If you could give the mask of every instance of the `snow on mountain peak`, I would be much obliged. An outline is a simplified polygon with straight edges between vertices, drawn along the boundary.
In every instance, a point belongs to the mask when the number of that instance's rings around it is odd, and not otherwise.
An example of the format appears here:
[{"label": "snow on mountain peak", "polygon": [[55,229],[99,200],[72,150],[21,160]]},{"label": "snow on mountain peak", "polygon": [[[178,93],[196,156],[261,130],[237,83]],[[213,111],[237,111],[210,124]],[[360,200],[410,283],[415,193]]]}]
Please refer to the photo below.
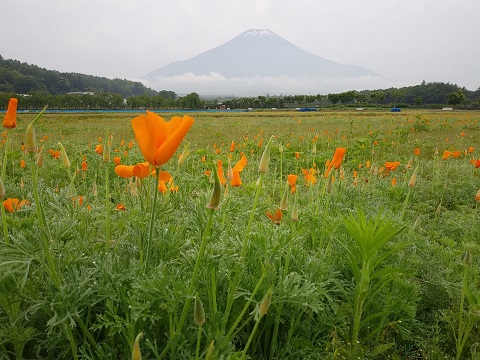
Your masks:
[{"label": "snow on mountain peak", "polygon": [[246,38],[252,37],[257,38],[262,38],[271,37],[275,36],[275,33],[267,29],[250,29],[246,31],[241,35]]}]

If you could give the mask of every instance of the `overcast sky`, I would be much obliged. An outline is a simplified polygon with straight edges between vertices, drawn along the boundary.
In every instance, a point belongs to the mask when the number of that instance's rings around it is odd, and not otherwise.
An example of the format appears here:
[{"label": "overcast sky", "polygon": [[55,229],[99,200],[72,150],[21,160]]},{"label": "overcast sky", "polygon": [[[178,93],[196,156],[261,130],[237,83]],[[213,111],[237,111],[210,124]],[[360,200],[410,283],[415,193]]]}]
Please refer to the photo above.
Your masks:
[{"label": "overcast sky", "polygon": [[41,0],[2,0],[0,7],[0,55],[7,59],[14,59],[61,72],[75,72],[112,78],[136,79],[171,62],[187,59],[223,44],[249,28],[269,29],[299,47],[320,56],[339,63],[363,66],[403,85],[415,85],[423,82],[451,82],[475,91],[480,85],[480,0],[289,0]]}]

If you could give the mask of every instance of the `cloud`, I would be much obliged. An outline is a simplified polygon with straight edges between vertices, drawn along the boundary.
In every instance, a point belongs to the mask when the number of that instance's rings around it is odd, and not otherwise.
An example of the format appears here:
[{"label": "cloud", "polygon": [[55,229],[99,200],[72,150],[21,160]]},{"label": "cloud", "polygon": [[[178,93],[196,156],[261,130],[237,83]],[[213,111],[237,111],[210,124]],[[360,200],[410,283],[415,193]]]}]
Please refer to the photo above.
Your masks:
[{"label": "cloud", "polygon": [[341,78],[325,77],[307,77],[271,76],[259,76],[239,78],[240,77],[228,78],[218,73],[213,72],[207,75],[196,75],[192,73],[186,73],[182,75],[167,77],[158,77],[151,81],[141,80],[147,86],[159,91],[167,89],[175,92],[179,95],[195,92],[201,95],[224,95],[247,96],[257,96],[267,94],[273,95],[286,94],[321,94],[336,93],[351,90],[360,90],[391,87],[392,86],[398,87],[403,85],[378,76],[346,77]]}]

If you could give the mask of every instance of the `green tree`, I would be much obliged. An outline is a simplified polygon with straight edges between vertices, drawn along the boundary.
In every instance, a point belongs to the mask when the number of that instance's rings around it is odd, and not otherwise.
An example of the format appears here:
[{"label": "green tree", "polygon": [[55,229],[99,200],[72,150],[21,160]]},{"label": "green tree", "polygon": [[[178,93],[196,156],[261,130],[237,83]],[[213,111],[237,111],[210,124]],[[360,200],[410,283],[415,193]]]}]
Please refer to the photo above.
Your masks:
[{"label": "green tree", "polygon": [[454,105],[452,106],[458,105],[464,101],[465,100],[465,96],[462,91],[463,90],[458,90],[458,91],[448,94],[446,98],[449,105]]},{"label": "green tree", "polygon": [[391,93],[391,95],[393,103],[393,107],[396,107],[396,102],[405,96],[405,90],[401,89],[393,89]]},{"label": "green tree", "polygon": [[339,94],[338,95],[339,98],[342,103],[342,104],[346,104],[354,100],[356,92],[352,90],[351,91],[343,92]]},{"label": "green tree", "polygon": [[374,101],[376,105],[377,108],[378,106],[378,104],[384,101],[386,97],[386,96],[385,92],[381,91],[375,91],[371,93],[370,94],[370,99],[371,97]]},{"label": "green tree", "polygon": [[423,102],[423,100],[421,96],[416,96],[418,97],[415,97],[414,101],[414,105],[417,106],[421,106]]},{"label": "green tree", "polygon": [[339,94],[335,94],[329,93],[327,97],[328,97],[328,99],[332,104],[334,109],[335,106],[340,100]]}]

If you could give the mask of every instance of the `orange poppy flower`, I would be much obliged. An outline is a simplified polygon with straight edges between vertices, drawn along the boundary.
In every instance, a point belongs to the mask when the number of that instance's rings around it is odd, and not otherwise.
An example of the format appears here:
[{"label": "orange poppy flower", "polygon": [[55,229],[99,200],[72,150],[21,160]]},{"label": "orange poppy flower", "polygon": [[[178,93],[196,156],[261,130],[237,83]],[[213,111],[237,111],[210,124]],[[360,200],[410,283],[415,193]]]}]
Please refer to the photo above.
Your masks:
[{"label": "orange poppy flower", "polygon": [[134,175],[133,171],[134,167],[135,166],[121,165],[117,165],[114,170],[117,175],[123,178],[127,178],[135,176]]},{"label": "orange poppy flower", "polygon": [[299,152],[295,152],[295,158],[298,159],[300,158],[300,153]]},{"label": "orange poppy flower", "polygon": [[400,162],[387,162],[385,163],[386,175],[387,175],[389,171],[393,171],[397,169],[400,164]]},{"label": "orange poppy flower", "polygon": [[148,177],[152,172],[150,166],[151,165],[147,162],[141,162],[143,163],[139,163],[133,166],[133,175],[141,179]]},{"label": "orange poppy flower", "polygon": [[87,171],[88,168],[87,163],[84,159],[81,164],[82,171]]},{"label": "orange poppy flower", "polygon": [[469,152],[467,153],[473,153],[474,151],[474,147],[470,146],[467,151]]},{"label": "orange poppy flower", "polygon": [[335,151],[332,159],[327,168],[325,175],[326,178],[330,172],[332,168],[336,169],[340,168],[341,165],[343,161],[344,156],[346,152],[346,148],[338,147]]},{"label": "orange poppy flower", "polygon": [[475,168],[480,168],[480,159],[476,159],[478,160],[475,160],[475,165],[474,163]]},{"label": "orange poppy flower", "polygon": [[235,187],[238,186],[242,185],[242,182],[240,176],[240,172],[235,170],[234,172],[233,170],[233,175],[231,180],[230,181],[231,186]]},{"label": "orange poppy flower", "polygon": [[392,178],[391,181],[392,187],[395,187],[397,183],[397,182],[396,178]]},{"label": "orange poppy flower", "polygon": [[9,212],[12,213],[16,210],[18,209],[19,200],[15,198],[9,198],[5,200],[4,199],[3,204],[4,208]]},{"label": "orange poppy flower", "polygon": [[132,120],[132,126],[141,151],[146,161],[155,166],[159,166],[165,164],[174,154],[185,136],[194,122],[194,119],[188,116],[180,117],[176,116],[172,118],[170,122],[166,122],[163,118],[153,112],[147,111],[146,114],[136,117]]},{"label": "orange poppy flower", "polygon": [[21,168],[25,168],[26,164],[25,160],[23,159],[21,159],[20,162],[20,166]]},{"label": "orange poppy flower", "polygon": [[294,187],[296,184],[296,183],[298,176],[294,174],[290,174],[288,175],[287,176],[287,181],[290,187]]},{"label": "orange poppy flower", "polygon": [[413,151],[415,155],[419,156],[420,154],[420,149],[419,148],[415,148],[417,149],[413,149],[415,150]]},{"label": "orange poppy flower", "polygon": [[275,214],[273,214],[268,211],[267,211],[266,215],[272,220],[272,222],[278,225],[279,225],[282,219],[282,211],[279,209],[278,208]]},{"label": "orange poppy flower", "polygon": [[460,157],[461,153],[461,151],[457,150],[458,151],[454,151],[453,154],[454,158],[456,158]]},{"label": "orange poppy flower", "polygon": [[218,160],[217,165],[217,173],[219,180],[222,185],[225,185],[226,181],[227,181],[224,175],[223,164],[224,163],[220,160]]},{"label": "orange poppy flower", "polygon": [[127,210],[126,209],[124,205],[122,204],[117,204],[116,206],[116,210],[123,211]]},{"label": "orange poppy flower", "polygon": [[98,144],[97,146],[96,144],[95,151],[96,153],[100,155],[104,154],[103,153],[103,146],[102,144]]},{"label": "orange poppy flower", "polygon": [[162,194],[166,194],[168,190],[166,186],[166,182],[162,180],[161,179],[158,183],[158,189]]},{"label": "orange poppy flower", "polygon": [[315,169],[312,168],[308,170],[306,169],[301,169],[301,170],[305,177],[305,181],[307,186],[312,185],[314,185],[317,181],[315,174],[316,173]]},{"label": "orange poppy flower", "polygon": [[241,172],[247,164],[247,158],[244,156],[241,157],[241,158],[235,165],[232,169],[232,171],[236,171]]},{"label": "orange poppy flower", "polygon": [[453,153],[447,150],[445,150],[442,155],[442,159],[446,160],[447,159],[453,154]]},{"label": "orange poppy flower", "polygon": [[120,165],[121,161],[121,158],[118,156],[114,157],[113,156],[113,160],[116,165]]},{"label": "orange poppy flower", "polygon": [[3,122],[3,127],[8,128],[15,128],[17,124],[16,123],[16,115],[17,111],[18,99],[16,98],[11,98],[9,101],[8,106]]},{"label": "orange poppy flower", "polygon": [[475,200],[478,202],[480,202],[480,190],[478,190],[475,196]]},{"label": "orange poppy flower", "polygon": [[230,150],[229,148],[230,152],[234,152],[235,148],[235,143],[233,140],[230,145]]}]

